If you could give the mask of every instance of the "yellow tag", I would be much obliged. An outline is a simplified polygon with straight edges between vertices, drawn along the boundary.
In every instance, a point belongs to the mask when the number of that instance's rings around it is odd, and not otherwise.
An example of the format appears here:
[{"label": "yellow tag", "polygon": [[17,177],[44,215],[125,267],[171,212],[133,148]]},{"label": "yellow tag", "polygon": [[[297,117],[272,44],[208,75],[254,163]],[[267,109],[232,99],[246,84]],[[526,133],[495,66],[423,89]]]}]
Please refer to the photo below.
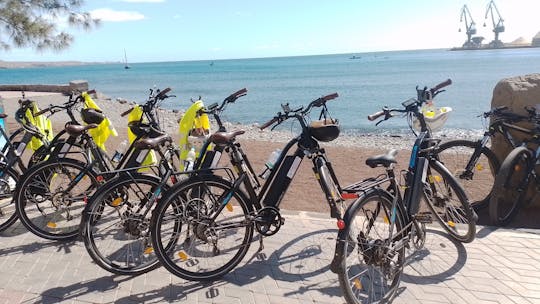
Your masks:
[{"label": "yellow tag", "polygon": [[150,247],[145,248],[144,253],[145,254],[150,254],[154,252],[153,247],[150,246]]},{"label": "yellow tag", "polygon": [[317,180],[320,180],[320,177],[318,173],[314,173]]},{"label": "yellow tag", "polygon": [[354,283],[354,285],[357,289],[361,290],[359,289],[362,289],[362,285],[359,279],[357,278],[356,278],[353,283]]},{"label": "yellow tag", "polygon": [[230,212],[234,211],[233,210],[233,207],[231,203],[230,202],[226,204],[226,209]]},{"label": "yellow tag", "polygon": [[430,175],[429,178],[429,182],[432,183],[437,182],[441,182],[442,180],[442,178],[440,176],[436,175],[437,176]]},{"label": "yellow tag", "polygon": [[122,198],[120,197],[119,197],[115,199],[111,202],[111,206],[115,207],[119,206],[122,202]]},{"label": "yellow tag", "polygon": [[447,223],[450,227],[454,228],[455,226],[455,222],[451,221],[447,221]]},{"label": "yellow tag", "polygon": [[182,251],[181,251],[177,253],[179,254],[178,255],[181,260],[181,261],[185,262],[184,261],[188,260],[188,257],[186,253]]},{"label": "yellow tag", "polygon": [[52,228],[56,228],[57,226],[57,224],[53,222],[48,222],[47,225],[47,227]]},{"label": "yellow tag", "polygon": [[480,164],[477,164],[476,166],[476,170],[481,171],[484,169],[484,166]]},{"label": "yellow tag", "polygon": [[384,222],[385,224],[389,224],[389,220],[387,216],[385,214],[384,218]]}]

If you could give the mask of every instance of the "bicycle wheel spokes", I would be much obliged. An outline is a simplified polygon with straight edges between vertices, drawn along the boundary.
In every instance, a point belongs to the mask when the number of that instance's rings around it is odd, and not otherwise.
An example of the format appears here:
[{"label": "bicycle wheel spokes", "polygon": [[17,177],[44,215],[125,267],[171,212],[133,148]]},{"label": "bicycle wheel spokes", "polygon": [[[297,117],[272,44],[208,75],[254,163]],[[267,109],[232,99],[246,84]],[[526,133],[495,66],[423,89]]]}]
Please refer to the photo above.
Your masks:
[{"label": "bicycle wheel spokes", "polygon": [[[182,192],[171,195],[173,199],[165,200],[164,205],[160,206],[159,219],[155,226],[158,234],[156,238],[156,250],[160,250],[160,259],[167,268],[176,275],[189,280],[212,280],[223,275],[239,263],[247,251],[251,240],[253,229],[253,224],[248,218],[247,205],[238,195],[233,195],[216,217],[216,212],[221,204],[218,200],[230,189],[221,185],[211,185],[212,183],[203,182],[186,188]],[[215,220],[211,219],[215,216]]]},{"label": "bicycle wheel spokes", "polygon": [[25,209],[21,210],[23,222],[28,229],[39,236],[46,238],[60,240],[74,237],[78,234],[81,212],[85,205],[86,200],[94,191],[96,182],[93,176],[85,172],[83,168],[67,163],[57,163],[46,166],[26,177],[21,192],[22,207]]},{"label": "bicycle wheel spokes", "polygon": [[469,225],[470,221],[464,206],[458,196],[450,186],[438,172],[431,170],[432,174],[429,177],[429,185],[426,185],[424,199],[427,199],[429,204],[432,208],[432,212],[439,222],[458,236],[467,235],[469,231]]},{"label": "bicycle wheel spokes", "polygon": [[461,185],[467,196],[472,207],[479,208],[485,207],[488,205],[496,174],[499,168],[499,162],[488,147],[482,149],[477,161],[472,164],[471,170],[465,170],[475,151],[479,146],[479,142],[463,140],[457,140],[451,141],[441,144],[438,156],[445,166]]},{"label": "bicycle wheel spokes", "polygon": [[13,172],[9,171],[5,168],[3,168],[3,175],[0,179],[0,232],[6,229],[13,224],[16,220],[15,203],[14,205],[12,197],[17,181],[17,177]]},{"label": "bicycle wheel spokes", "polygon": [[[397,241],[390,235],[391,225],[390,221],[391,215],[389,202],[382,201],[380,197],[372,196],[357,210],[355,216],[349,226],[348,241],[345,245],[346,258],[345,263],[345,276],[349,292],[357,303],[373,303],[384,302],[390,298],[398,284],[404,261],[404,248],[403,244],[396,248]],[[392,228],[394,234],[399,232],[399,225],[394,224]]]}]

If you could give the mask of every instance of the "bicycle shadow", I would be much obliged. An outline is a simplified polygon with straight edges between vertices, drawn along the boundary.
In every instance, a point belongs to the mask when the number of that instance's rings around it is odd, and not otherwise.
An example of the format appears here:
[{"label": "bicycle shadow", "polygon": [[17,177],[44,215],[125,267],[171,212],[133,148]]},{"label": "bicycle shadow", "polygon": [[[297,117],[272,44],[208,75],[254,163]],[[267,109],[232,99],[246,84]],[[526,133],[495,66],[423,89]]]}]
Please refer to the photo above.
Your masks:
[{"label": "bicycle shadow", "polygon": [[28,230],[22,224],[18,219],[16,222],[5,230],[1,232],[0,231],[0,236],[3,237],[16,237],[28,232]]},{"label": "bicycle shadow", "polygon": [[[270,279],[276,281],[279,287],[287,290],[282,295],[288,297],[315,291],[329,297],[342,297],[337,276],[329,271],[329,265],[334,252],[336,229],[326,229],[311,232],[301,235],[281,246],[269,255],[266,253],[277,246],[269,246],[270,238],[265,238],[267,249],[260,251],[253,248],[248,252],[252,253],[245,258],[243,262],[220,280],[209,283],[184,281],[179,279],[179,284],[170,283],[164,286],[127,295],[114,300],[115,303],[152,302],[161,301],[186,301],[190,303],[192,296],[210,302],[217,301],[236,288],[243,290],[247,288],[255,291],[260,281]],[[136,278],[115,275],[111,275],[92,280],[86,280],[82,282],[66,286],[50,288],[42,292],[41,297],[30,303],[42,303],[52,298],[66,300],[84,297],[90,294],[109,292],[116,288],[123,289],[122,283]],[[258,248],[258,238],[255,238],[252,246]],[[277,243],[281,240],[276,238],[273,244]],[[144,275],[155,275],[152,273]]]},{"label": "bicycle shadow", "polygon": [[[0,246],[0,257],[18,254],[29,254],[37,252],[44,249],[53,247],[57,248],[57,252],[62,252],[68,254],[72,252],[71,247],[77,243],[77,240],[67,241],[55,241],[43,239],[39,239],[39,241],[35,241],[21,245],[13,246],[2,248]],[[16,224],[23,228],[16,228],[18,231],[22,229],[22,233],[11,234],[11,229],[7,230],[2,233],[2,236],[6,236],[10,237],[12,236],[19,237],[25,233],[31,233],[26,230],[22,224]]]},{"label": "bicycle shadow", "polygon": [[443,282],[449,279],[463,268],[467,260],[467,251],[462,243],[453,239],[445,232],[429,228],[427,229],[426,244],[422,249],[416,251],[408,250],[406,258],[406,263],[402,277],[402,282],[417,284],[433,284]]}]

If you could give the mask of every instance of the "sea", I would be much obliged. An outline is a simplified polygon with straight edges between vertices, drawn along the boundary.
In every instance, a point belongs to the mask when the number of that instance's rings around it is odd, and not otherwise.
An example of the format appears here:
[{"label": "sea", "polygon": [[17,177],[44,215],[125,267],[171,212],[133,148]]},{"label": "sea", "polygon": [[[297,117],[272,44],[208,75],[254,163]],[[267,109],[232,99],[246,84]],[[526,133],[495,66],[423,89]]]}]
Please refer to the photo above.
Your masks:
[{"label": "sea", "polygon": [[[63,67],[44,67],[0,70],[0,84],[65,84],[72,80],[87,80],[91,88],[95,89],[110,97],[112,102],[119,98],[142,103],[146,100],[150,89],[171,87],[175,97],[163,102],[162,107],[170,109],[185,109],[195,100],[201,98],[207,104],[221,101],[230,94],[242,88],[248,88],[248,94],[227,107],[223,114],[223,119],[230,122],[246,124],[264,123],[281,110],[281,104],[288,104],[292,107],[304,106],[318,97],[336,92],[340,96],[327,104],[332,117],[338,119],[343,130],[349,133],[398,133],[409,132],[406,118],[396,117],[377,126],[366,119],[368,115],[379,110],[384,106],[399,108],[402,102],[416,96],[416,87],[431,87],[449,78],[453,83],[435,99],[435,105],[451,107],[452,111],[445,125],[446,132],[481,132],[485,125],[479,115],[489,110],[494,86],[504,78],[540,72],[540,48],[471,51],[425,50],[378,52],[291,57],[249,59],[130,63],[130,69],[125,69],[122,63],[95,64]],[[315,109],[312,113],[313,119],[317,119],[319,114]]]}]

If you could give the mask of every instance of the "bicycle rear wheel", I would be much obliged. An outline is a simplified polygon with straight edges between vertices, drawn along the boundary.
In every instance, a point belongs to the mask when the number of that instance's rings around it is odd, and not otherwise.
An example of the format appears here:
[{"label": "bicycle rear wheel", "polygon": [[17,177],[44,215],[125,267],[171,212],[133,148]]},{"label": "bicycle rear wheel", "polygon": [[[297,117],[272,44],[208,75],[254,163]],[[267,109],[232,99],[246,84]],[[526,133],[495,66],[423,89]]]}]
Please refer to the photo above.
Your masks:
[{"label": "bicycle rear wheel", "polygon": [[[399,208],[396,208],[396,215],[392,218],[392,196],[381,189],[371,189],[350,206],[345,214],[346,228],[339,232],[336,250],[340,264],[338,268],[338,276],[341,288],[347,303],[388,303],[395,294],[399,284],[405,260],[405,236],[401,230],[403,226],[403,218]],[[396,220],[392,224],[392,219]]]},{"label": "bicycle rear wheel", "polygon": [[[157,256],[166,269],[175,275],[187,280],[200,281],[212,281],[228,273],[241,261],[247,252],[251,243],[254,225],[250,215],[252,209],[242,192],[229,193],[232,187],[230,183],[220,178],[205,176],[204,180],[192,178],[171,188],[162,198],[152,217],[151,226],[151,235],[154,248]],[[219,214],[215,214],[220,206],[225,206]]]},{"label": "bicycle rear wheel", "polygon": [[[438,158],[452,174],[461,185],[467,196],[472,207],[478,210],[488,206],[492,192],[495,176],[499,170],[500,164],[494,153],[487,147],[481,148],[481,141],[457,140],[442,143],[439,147]],[[477,149],[481,149],[479,152],[478,159],[473,163],[470,171],[465,170]]]},{"label": "bicycle rear wheel", "polygon": [[14,196],[17,214],[25,227],[31,232],[43,238],[53,240],[69,240],[78,237],[81,214],[87,200],[94,192],[98,184],[95,173],[87,168],[85,164],[71,159],[58,159],[60,160],[42,162],[26,172],[21,179]]},{"label": "bicycle rear wheel", "polygon": [[468,201],[466,194],[456,180],[444,166],[439,161],[430,161],[429,166],[426,184],[430,187],[424,187],[424,198],[432,213],[443,228],[455,239],[461,242],[472,242],[476,234],[476,226],[477,216]]},{"label": "bicycle rear wheel", "polygon": [[525,147],[517,147],[509,153],[503,162],[500,170],[495,180],[494,192],[491,198],[489,209],[489,217],[493,225],[505,225],[509,223],[515,215],[522,204],[527,193],[528,185],[523,189],[519,189],[528,174],[529,163],[533,156],[531,152]]},{"label": "bicycle rear wheel", "polygon": [[2,166],[0,169],[1,174],[0,181],[0,232],[5,230],[15,223],[17,219],[17,215],[15,209],[15,205],[13,202],[13,194],[17,183],[19,179],[19,175],[16,171],[11,168],[7,168]]},{"label": "bicycle rear wheel", "polygon": [[150,200],[160,183],[160,178],[153,176],[134,173],[132,176],[120,176],[110,181],[100,188],[92,197],[84,211],[81,223],[81,233],[87,250],[94,262],[104,269],[113,273],[123,275],[139,275],[159,267],[159,262],[155,254],[151,243],[149,230],[151,214],[153,206]]}]

